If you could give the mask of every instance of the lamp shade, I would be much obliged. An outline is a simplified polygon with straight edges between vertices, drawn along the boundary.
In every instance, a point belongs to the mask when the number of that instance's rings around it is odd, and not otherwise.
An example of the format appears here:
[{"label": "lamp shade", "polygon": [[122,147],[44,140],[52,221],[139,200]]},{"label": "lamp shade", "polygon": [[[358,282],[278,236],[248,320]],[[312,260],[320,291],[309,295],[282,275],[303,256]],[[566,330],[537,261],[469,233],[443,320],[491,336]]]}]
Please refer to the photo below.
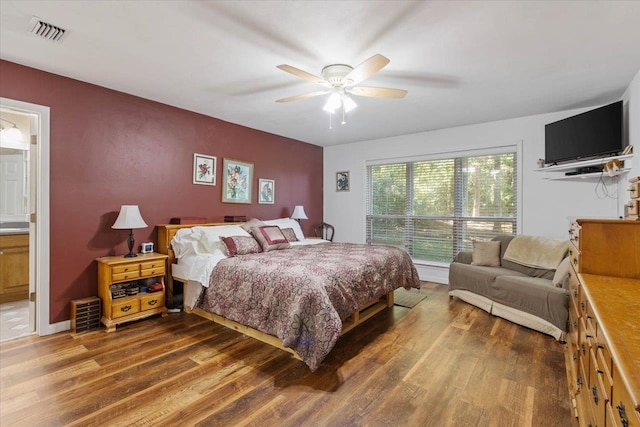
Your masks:
[{"label": "lamp shade", "polygon": [[300,205],[296,205],[294,209],[293,213],[291,216],[292,219],[298,219],[296,220],[304,219],[308,219],[304,210],[304,207]]},{"label": "lamp shade", "polygon": [[137,205],[122,205],[118,216],[115,222],[112,226],[113,229],[130,229],[143,228],[148,227],[141,216],[139,209]]}]

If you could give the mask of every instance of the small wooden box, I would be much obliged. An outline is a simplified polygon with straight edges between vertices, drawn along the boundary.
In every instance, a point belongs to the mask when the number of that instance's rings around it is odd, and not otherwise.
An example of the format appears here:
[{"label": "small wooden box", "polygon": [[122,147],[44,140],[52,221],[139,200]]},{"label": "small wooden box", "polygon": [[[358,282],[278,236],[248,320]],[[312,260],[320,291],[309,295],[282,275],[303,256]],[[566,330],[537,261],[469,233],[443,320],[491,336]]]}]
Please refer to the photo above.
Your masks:
[{"label": "small wooden box", "polygon": [[89,297],[84,299],[74,300],[71,301],[71,332],[74,333],[80,332],[100,327],[101,305],[101,299],[97,297]]},{"label": "small wooden box", "polygon": [[242,215],[227,215],[229,216],[224,216],[224,222],[246,222],[247,220],[246,216]]},{"label": "small wooden box", "polygon": [[173,224],[203,224],[207,223],[207,219],[204,217],[173,217],[175,218],[171,218],[170,223]]}]

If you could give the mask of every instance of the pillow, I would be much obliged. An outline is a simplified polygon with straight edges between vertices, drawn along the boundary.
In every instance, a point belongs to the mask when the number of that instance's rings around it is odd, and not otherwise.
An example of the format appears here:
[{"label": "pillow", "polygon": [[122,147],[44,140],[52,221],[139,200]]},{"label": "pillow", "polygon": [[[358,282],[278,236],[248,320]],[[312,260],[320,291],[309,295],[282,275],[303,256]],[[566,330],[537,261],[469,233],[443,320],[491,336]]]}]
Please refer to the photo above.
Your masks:
[{"label": "pillow", "polygon": [[303,233],[299,223],[295,220],[290,218],[282,218],[278,219],[264,221],[264,225],[278,225],[281,229],[288,228],[293,228],[296,236],[297,240],[301,241],[305,239],[304,233]]},{"label": "pillow", "polygon": [[500,267],[500,242],[496,241],[473,241],[473,248],[471,265],[484,266],[489,266]]},{"label": "pillow", "polygon": [[199,234],[194,234],[192,228],[179,229],[171,242],[171,247],[174,252],[176,258],[181,258],[188,255],[193,255],[204,254],[205,251],[200,242]]},{"label": "pillow", "polygon": [[273,250],[286,249],[291,247],[287,239],[284,235],[279,227],[274,225],[265,225],[267,226],[256,227],[252,227],[251,232],[262,248],[265,252]]},{"label": "pillow", "polygon": [[558,266],[553,277],[552,282],[555,287],[563,287],[564,281],[569,275],[571,267],[570,264],[570,257],[565,257]]},{"label": "pillow", "polygon": [[293,229],[294,228],[285,228],[281,230],[288,242],[294,242],[298,241],[298,240]]},{"label": "pillow", "polygon": [[251,228],[254,227],[258,227],[266,225],[265,223],[260,220],[256,218],[252,218],[250,221],[246,222],[240,226],[242,229],[249,233],[251,233]]},{"label": "pillow", "polygon": [[258,243],[253,237],[249,236],[232,236],[228,237],[223,237],[221,238],[225,245],[228,250],[230,256],[242,255],[262,252],[262,249]]},{"label": "pillow", "polygon": [[197,226],[192,228],[193,232],[192,236],[198,240],[198,254],[215,254],[217,250],[227,254],[227,248],[221,240],[221,236],[251,236],[238,225],[227,225],[225,226]]}]

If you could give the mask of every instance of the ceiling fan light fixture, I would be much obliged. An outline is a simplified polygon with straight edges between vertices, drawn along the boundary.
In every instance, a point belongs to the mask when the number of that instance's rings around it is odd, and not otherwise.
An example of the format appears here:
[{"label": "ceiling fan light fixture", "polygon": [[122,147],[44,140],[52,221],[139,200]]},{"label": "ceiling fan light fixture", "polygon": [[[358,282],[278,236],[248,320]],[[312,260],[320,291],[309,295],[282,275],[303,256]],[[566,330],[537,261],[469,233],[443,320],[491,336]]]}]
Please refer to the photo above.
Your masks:
[{"label": "ceiling fan light fixture", "polygon": [[342,102],[341,98],[339,94],[335,92],[333,92],[329,97],[323,108],[323,110],[324,110],[332,114],[335,113],[336,108],[337,109],[341,107]]},{"label": "ceiling fan light fixture", "polygon": [[342,98],[342,104],[345,112],[349,112],[356,108],[357,106],[358,105],[354,102],[352,98],[346,95],[345,94]]}]

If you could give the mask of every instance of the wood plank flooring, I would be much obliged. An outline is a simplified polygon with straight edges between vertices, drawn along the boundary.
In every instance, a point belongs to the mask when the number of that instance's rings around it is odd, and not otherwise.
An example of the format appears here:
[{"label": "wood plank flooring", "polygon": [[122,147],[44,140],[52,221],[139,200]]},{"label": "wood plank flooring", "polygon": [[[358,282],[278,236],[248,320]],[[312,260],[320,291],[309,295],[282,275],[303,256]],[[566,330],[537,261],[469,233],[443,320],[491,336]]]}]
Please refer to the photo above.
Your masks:
[{"label": "wood plank flooring", "polygon": [[315,374],[287,353],[195,316],[182,313],[152,318],[119,327],[117,332],[108,334],[98,330],[78,335],[62,333],[47,337],[29,337],[0,344],[0,426],[140,426],[145,425],[250,426],[575,426],[568,394],[563,345],[552,338],[492,316],[457,299],[449,299],[446,285],[423,283],[429,297],[412,309],[393,306],[341,338]]}]

